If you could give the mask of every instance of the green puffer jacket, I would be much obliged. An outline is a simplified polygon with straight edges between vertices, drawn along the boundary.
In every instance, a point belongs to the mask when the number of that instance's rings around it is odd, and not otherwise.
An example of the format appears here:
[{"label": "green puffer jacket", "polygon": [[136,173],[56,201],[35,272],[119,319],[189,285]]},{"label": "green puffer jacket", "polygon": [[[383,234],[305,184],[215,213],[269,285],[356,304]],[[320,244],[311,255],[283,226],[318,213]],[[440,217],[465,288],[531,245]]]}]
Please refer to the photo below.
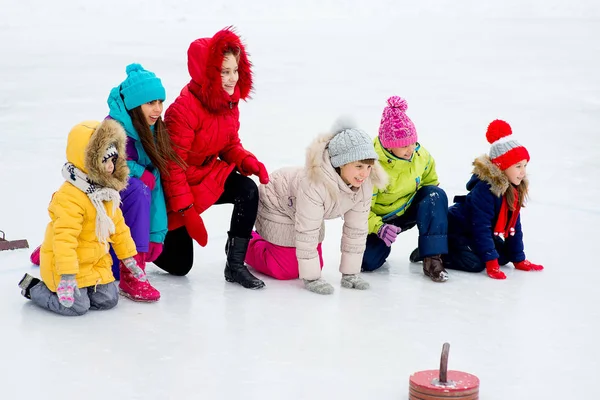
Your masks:
[{"label": "green puffer jacket", "polygon": [[438,178],[435,167],[435,160],[427,150],[418,143],[411,160],[405,160],[395,156],[381,145],[379,138],[375,138],[374,143],[375,150],[379,156],[379,162],[389,177],[389,182],[384,190],[374,190],[369,218],[369,233],[377,233],[381,226],[390,219],[402,215],[411,204],[416,193],[422,186],[439,185]]}]

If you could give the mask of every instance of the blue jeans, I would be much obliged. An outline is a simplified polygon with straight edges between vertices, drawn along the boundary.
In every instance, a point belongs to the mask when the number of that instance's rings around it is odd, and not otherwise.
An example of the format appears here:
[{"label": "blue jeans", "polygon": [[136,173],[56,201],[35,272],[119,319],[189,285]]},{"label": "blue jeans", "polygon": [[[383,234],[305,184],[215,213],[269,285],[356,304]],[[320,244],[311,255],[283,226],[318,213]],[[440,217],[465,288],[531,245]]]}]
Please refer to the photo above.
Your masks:
[{"label": "blue jeans", "polygon": [[[400,227],[403,232],[417,226],[419,231],[419,251],[421,258],[448,253],[448,241],[447,237],[448,223],[447,215],[448,209],[448,199],[445,191],[437,186],[424,186],[417,191],[412,203],[401,216],[384,221],[384,223]],[[366,248],[363,256],[362,271],[373,271],[381,267],[392,250],[375,233],[367,236]]]}]

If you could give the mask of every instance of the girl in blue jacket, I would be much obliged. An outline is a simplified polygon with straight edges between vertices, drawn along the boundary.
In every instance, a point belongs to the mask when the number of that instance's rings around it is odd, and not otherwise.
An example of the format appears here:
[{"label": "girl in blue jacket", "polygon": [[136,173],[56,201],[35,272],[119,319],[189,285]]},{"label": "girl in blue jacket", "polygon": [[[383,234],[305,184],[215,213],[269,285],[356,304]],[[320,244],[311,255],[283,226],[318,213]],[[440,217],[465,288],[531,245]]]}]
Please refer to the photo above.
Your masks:
[{"label": "girl in blue jacket", "polygon": [[509,137],[512,133],[510,125],[504,121],[494,120],[488,127],[486,135],[488,141],[492,144],[489,155],[480,156],[474,162],[473,174],[467,185],[469,192],[466,196],[456,196],[454,205],[448,209],[448,229],[449,253],[444,258],[445,267],[470,272],[480,272],[486,269],[489,276],[495,279],[506,279],[505,275],[499,268],[511,261],[517,270],[536,271],[542,270],[543,266],[534,264],[527,260],[524,252],[523,237],[520,220],[520,211],[528,194],[528,183],[526,175],[526,168],[530,158],[528,151],[515,140]]}]

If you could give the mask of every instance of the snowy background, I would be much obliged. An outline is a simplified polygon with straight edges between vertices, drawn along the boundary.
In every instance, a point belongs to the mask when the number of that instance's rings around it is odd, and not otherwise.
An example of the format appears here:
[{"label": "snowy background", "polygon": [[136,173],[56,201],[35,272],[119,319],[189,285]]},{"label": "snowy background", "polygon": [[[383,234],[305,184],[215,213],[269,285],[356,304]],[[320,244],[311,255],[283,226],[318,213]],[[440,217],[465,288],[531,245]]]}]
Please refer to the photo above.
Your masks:
[{"label": "snowy background", "polygon": [[105,118],[109,90],[125,78],[125,65],[136,61],[159,76],[166,87],[169,105],[189,79],[185,55],[190,41],[207,36],[228,25],[236,25],[255,66],[255,98],[241,105],[241,140],[271,169],[303,163],[305,146],[342,114],[349,114],[374,137],[386,99],[393,94],[406,98],[422,144],[435,156],[442,186],[451,198],[464,191],[473,158],[489,150],[484,134],[488,123],[497,117],[507,120],[530,153],[531,202],[522,213],[527,258],[546,267],[542,273],[525,273],[506,266],[507,281],[452,271],[448,283],[436,284],[423,277],[420,264],[409,264],[408,255],[416,245],[417,231],[401,234],[384,269],[365,276],[373,287],[368,293],[340,289],[338,267],[341,220],[327,223],[324,277],[337,287],[334,296],[319,296],[302,289],[300,281],[280,282],[266,278],[266,290],[250,291],[223,281],[224,245],[231,206],[216,206],[203,215],[209,231],[209,246],[195,249],[197,262],[188,277],[170,277],[151,265],[150,279],[163,295],[158,304],[138,304],[122,298],[117,310],[91,313],[79,318],[63,318],[39,309],[19,295],[17,284],[24,273],[40,274],[29,262],[29,250],[0,253],[0,369],[2,398],[21,393],[33,398],[150,399],[407,399],[409,374],[438,366],[442,342],[451,342],[450,368],[479,376],[482,400],[596,398],[600,351],[597,345],[599,335],[597,233],[600,217],[600,158],[600,2],[589,0],[475,0],[402,2],[397,0],[307,0],[293,4],[274,0],[216,2],[151,0],[80,2],[74,1],[0,0],[0,227],[12,239],[27,238],[32,248],[42,241],[51,193],[59,187],[68,130],[81,120]]}]

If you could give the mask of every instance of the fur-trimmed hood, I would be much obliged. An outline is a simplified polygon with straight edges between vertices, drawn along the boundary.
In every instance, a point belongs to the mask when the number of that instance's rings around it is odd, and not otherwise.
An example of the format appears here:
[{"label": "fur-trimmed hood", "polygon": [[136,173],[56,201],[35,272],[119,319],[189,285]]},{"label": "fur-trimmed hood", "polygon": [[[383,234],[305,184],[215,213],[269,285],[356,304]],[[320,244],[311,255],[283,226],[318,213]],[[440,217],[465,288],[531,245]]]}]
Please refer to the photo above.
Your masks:
[{"label": "fur-trimmed hood", "polygon": [[[201,38],[192,42],[188,50],[188,68],[191,78],[190,89],[207,109],[214,112],[230,108],[230,103],[238,103],[240,99],[244,100],[248,99],[253,88],[253,82],[251,69],[252,65],[248,58],[245,47],[240,38],[230,26],[218,32],[211,38]],[[239,78],[233,95],[229,95],[222,87],[221,69],[224,58],[224,53],[229,49],[239,49],[239,55],[238,70]]]},{"label": "fur-trimmed hood", "polygon": [[[91,181],[101,186],[121,191],[127,186],[129,171],[126,161],[126,135],[124,129],[116,120],[107,119],[101,122],[97,121],[85,121],[72,128],[68,136],[66,152],[67,161],[73,164],[87,175]],[[119,155],[116,162],[114,171],[112,175],[106,175],[102,161],[110,145],[115,146]]]},{"label": "fur-trimmed hood", "polygon": [[[474,175],[467,184],[467,188],[469,191],[474,188],[478,181],[484,181],[490,185],[490,190],[495,196],[499,197],[505,194],[511,184],[506,175],[499,167],[492,163],[488,155],[481,155],[473,161],[473,173]],[[526,192],[528,187],[528,179],[525,177],[520,184]]]},{"label": "fur-trimmed hood", "polygon": [[[324,184],[333,199],[336,199],[340,190],[350,192],[352,191],[344,182],[341,177],[331,165],[328,148],[328,144],[336,134],[335,132],[319,135],[309,146],[306,153],[306,161],[305,166],[307,177],[310,181],[319,184]],[[382,189],[386,187],[388,180],[387,174],[377,161],[372,167],[371,173],[369,178],[375,187]],[[337,186],[333,183],[337,181]]]}]

